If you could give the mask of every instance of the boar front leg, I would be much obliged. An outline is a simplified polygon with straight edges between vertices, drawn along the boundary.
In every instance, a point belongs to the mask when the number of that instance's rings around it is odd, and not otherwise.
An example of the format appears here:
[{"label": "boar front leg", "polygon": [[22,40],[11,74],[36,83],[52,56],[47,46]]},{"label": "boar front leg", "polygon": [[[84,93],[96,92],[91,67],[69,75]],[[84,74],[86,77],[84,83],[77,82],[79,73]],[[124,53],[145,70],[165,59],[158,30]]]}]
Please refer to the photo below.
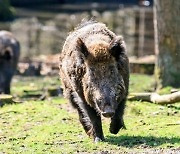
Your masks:
[{"label": "boar front leg", "polygon": [[70,96],[69,99],[71,103],[77,110],[79,115],[79,119],[86,133],[87,133],[91,130],[92,126],[91,120],[90,119],[88,115],[88,114],[83,106],[83,102],[82,101],[78,96],[76,92],[72,92],[69,96]]},{"label": "boar front leg", "polygon": [[110,128],[110,132],[113,134],[117,134],[121,128],[126,128],[124,124],[123,116],[124,112],[125,104],[126,100],[123,100],[123,101],[119,103],[118,107],[115,112],[115,114],[111,119]]},{"label": "boar front leg", "polygon": [[76,94],[78,93],[72,93],[70,99],[74,107],[78,110],[79,118],[80,121],[84,129],[87,134],[87,135],[92,136],[95,142],[97,142],[103,140],[104,140],[104,135],[103,135],[101,119],[100,115],[97,115],[97,112],[85,102]]},{"label": "boar front leg", "polygon": [[98,114],[97,113],[95,109],[91,107],[87,104],[85,104],[85,107],[90,118],[93,126],[91,130],[91,133],[93,137],[95,142],[102,141],[104,140],[104,137],[102,127],[101,116]]}]

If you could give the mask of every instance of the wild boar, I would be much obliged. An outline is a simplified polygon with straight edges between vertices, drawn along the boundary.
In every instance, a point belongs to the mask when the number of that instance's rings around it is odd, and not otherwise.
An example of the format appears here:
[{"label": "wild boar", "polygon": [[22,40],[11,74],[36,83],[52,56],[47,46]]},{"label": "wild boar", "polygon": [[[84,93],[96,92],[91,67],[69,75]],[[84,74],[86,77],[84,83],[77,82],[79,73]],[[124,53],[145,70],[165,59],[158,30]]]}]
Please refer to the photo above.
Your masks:
[{"label": "wild boar", "polygon": [[110,129],[110,133],[117,134],[121,128],[125,127],[123,117],[126,99],[128,93],[129,77],[129,63],[126,51],[126,47],[122,37],[121,36],[117,36],[105,26],[105,24],[92,20],[85,22],[81,23],[67,38],[60,54],[60,76],[63,88],[63,92],[65,97],[69,99],[72,104],[77,110],[79,115],[79,119],[84,128],[85,132],[94,139],[94,142],[104,140],[104,137],[102,128],[101,115],[111,118]]},{"label": "wild boar", "polygon": [[0,93],[10,94],[10,84],[13,76],[16,70],[17,65],[20,53],[20,47],[19,43],[13,35],[13,34],[7,31],[0,31]]}]

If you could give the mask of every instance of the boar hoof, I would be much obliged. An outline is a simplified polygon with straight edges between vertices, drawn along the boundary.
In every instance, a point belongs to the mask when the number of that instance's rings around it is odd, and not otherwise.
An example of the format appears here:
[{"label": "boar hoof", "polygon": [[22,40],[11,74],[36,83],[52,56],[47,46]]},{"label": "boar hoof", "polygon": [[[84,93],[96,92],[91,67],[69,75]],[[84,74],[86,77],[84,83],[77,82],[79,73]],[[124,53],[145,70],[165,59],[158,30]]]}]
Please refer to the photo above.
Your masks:
[{"label": "boar hoof", "polygon": [[102,139],[98,137],[95,137],[94,140],[95,143],[100,142],[101,142],[105,139],[104,138]]}]

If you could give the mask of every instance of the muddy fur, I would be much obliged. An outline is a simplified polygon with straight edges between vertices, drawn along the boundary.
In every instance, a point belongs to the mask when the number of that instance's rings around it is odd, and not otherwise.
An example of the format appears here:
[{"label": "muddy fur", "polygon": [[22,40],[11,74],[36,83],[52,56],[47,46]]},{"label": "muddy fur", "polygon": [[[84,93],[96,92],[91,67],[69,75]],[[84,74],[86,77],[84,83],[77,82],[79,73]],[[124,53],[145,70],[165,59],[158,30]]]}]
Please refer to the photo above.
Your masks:
[{"label": "muddy fur", "polygon": [[13,76],[16,70],[17,65],[20,53],[20,47],[19,43],[13,35],[13,34],[7,31],[0,31],[0,93],[10,94],[10,84]]},{"label": "muddy fur", "polygon": [[127,94],[128,94],[129,76],[129,64],[128,59],[126,53],[126,49],[125,44],[121,36],[117,36],[106,27],[105,24],[90,20],[79,25],[74,31],[70,33],[66,40],[62,51],[60,55],[60,75],[64,91],[64,96],[69,99],[72,104],[77,110],[79,114],[79,118],[85,130],[88,135],[93,137],[95,141],[104,140],[101,121],[101,114],[106,117],[111,117],[110,132],[116,135],[120,129],[124,126],[123,116]]}]

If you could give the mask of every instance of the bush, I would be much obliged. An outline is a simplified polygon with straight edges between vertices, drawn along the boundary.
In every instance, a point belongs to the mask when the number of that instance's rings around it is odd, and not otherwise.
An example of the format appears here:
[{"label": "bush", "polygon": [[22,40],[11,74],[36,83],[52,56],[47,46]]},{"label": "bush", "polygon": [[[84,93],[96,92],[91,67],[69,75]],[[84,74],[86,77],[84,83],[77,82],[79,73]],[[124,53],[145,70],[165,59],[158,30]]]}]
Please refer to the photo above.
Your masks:
[{"label": "bush", "polygon": [[11,6],[10,7],[10,3],[9,0],[0,0],[0,21],[2,21],[11,20],[13,17],[13,10]]}]

